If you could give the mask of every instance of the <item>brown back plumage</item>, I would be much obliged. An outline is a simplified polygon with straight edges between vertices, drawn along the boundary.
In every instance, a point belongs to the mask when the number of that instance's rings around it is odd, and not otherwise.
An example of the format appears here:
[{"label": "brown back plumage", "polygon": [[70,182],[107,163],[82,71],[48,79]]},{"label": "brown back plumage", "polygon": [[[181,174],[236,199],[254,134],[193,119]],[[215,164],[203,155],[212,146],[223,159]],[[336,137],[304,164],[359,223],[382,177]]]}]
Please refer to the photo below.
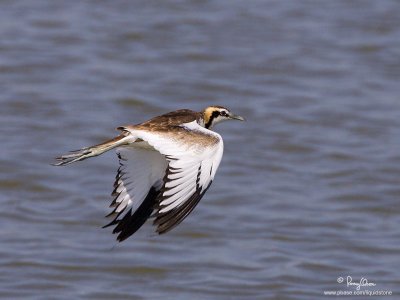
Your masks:
[{"label": "brown back plumage", "polygon": [[153,128],[159,130],[162,128],[168,128],[168,126],[178,126],[184,123],[188,123],[196,120],[197,121],[202,117],[202,113],[197,112],[187,109],[182,109],[176,111],[170,112],[153,118],[145,122],[135,125],[139,128],[150,130]]}]

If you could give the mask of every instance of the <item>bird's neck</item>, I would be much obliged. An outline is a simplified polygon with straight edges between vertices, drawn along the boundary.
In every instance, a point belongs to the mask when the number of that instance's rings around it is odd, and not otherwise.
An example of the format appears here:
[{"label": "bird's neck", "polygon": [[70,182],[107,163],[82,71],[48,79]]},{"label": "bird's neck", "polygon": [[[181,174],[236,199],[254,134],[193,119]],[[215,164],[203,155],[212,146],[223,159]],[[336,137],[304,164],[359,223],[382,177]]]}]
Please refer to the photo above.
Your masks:
[{"label": "bird's neck", "polygon": [[210,116],[204,113],[201,113],[199,118],[197,119],[197,123],[201,126],[207,129],[209,129],[211,130],[213,126],[213,121],[214,120],[210,119]]},{"label": "bird's neck", "polygon": [[197,122],[200,126],[205,127],[205,123],[204,118],[205,117],[201,116],[197,119]]},{"label": "bird's neck", "polygon": [[198,122],[200,126],[204,127],[211,130],[214,124],[214,116],[211,111],[207,110],[206,110],[201,113],[200,112],[200,117]]}]

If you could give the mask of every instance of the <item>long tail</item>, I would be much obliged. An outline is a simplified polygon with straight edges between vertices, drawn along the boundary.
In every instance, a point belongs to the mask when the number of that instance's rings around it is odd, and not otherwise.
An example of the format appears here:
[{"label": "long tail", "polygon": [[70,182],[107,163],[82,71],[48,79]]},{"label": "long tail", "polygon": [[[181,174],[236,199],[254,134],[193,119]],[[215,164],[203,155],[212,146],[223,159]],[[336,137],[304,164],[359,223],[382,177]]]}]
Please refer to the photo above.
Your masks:
[{"label": "long tail", "polygon": [[97,156],[116,147],[121,146],[127,144],[132,141],[132,137],[128,136],[122,134],[112,139],[100,144],[93,146],[80,149],[81,150],[72,151],[68,154],[57,157],[58,162],[53,164],[55,166],[63,166],[92,157]]}]

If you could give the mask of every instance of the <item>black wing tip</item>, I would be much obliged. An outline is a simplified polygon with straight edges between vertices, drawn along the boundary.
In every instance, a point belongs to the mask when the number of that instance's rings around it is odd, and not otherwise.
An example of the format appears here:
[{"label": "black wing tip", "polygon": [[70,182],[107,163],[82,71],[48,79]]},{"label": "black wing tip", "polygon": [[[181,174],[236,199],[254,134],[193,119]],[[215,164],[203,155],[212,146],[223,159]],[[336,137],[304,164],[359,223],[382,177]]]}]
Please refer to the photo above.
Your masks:
[{"label": "black wing tip", "polygon": [[101,227],[103,228],[107,228],[111,226],[119,224],[117,223],[119,222],[115,219],[113,220],[107,224],[103,226]]},{"label": "black wing tip", "polygon": [[176,208],[166,212],[157,214],[155,219],[152,225],[157,226],[156,233],[160,234],[164,234],[170,231],[176,227],[193,211],[211,185],[212,180],[207,187],[203,190],[199,189],[184,203],[180,206]]},{"label": "black wing tip", "polygon": [[[176,227],[177,226],[173,226],[168,228],[160,228],[160,226],[157,226],[156,230],[155,231],[156,234],[161,235],[168,233],[170,231]],[[176,225],[178,225],[177,223]]]},{"label": "black wing tip", "polygon": [[[152,214],[154,205],[157,198],[160,192],[153,187],[149,191],[146,197],[139,207],[132,213],[132,209],[126,212],[124,216],[120,220],[118,218],[123,211],[119,213],[111,222],[102,227],[105,228],[116,225],[112,232],[114,234],[118,234],[116,241],[121,242],[128,238],[141,228],[142,226]],[[107,216],[112,216],[113,212],[112,212]]]}]

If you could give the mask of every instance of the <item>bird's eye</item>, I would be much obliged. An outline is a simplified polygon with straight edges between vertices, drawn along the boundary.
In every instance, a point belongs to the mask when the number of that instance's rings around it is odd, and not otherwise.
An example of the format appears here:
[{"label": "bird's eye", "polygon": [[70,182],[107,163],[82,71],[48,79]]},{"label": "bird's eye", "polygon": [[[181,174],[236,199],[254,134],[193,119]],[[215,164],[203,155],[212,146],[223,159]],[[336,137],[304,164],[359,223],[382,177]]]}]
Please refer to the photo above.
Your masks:
[{"label": "bird's eye", "polygon": [[223,111],[219,114],[222,116],[226,117],[227,115],[226,111]]}]

